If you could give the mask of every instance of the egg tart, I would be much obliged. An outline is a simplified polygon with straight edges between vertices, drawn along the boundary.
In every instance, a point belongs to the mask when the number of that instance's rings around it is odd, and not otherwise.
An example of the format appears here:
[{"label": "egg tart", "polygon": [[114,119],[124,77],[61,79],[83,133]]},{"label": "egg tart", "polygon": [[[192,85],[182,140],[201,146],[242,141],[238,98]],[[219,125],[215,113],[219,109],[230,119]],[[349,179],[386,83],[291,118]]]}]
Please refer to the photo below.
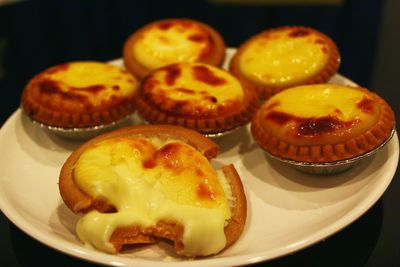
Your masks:
[{"label": "egg tart", "polygon": [[136,105],[138,113],[148,122],[154,124],[165,124],[178,125],[193,129],[205,134],[216,134],[226,132],[234,129],[249,122],[252,115],[259,105],[259,99],[257,94],[253,91],[248,90],[242,86],[238,80],[228,72],[217,67],[202,63],[174,63],[152,71],[142,82],[138,94]]},{"label": "egg tart", "polygon": [[246,221],[247,211],[246,196],[239,176],[232,164],[216,169],[212,167],[210,161],[218,155],[220,149],[214,142],[195,131],[176,126],[164,125],[142,125],[123,128],[94,138],[85,143],[71,154],[62,167],[59,180],[60,193],[64,202],[72,211],[81,215],[76,227],[76,232],[81,241],[99,250],[109,253],[118,253],[133,244],[152,244],[164,240],[172,241],[176,254],[185,257],[207,256],[217,254],[232,244],[240,237]]},{"label": "egg tart", "polygon": [[242,82],[244,86],[258,90],[266,99],[272,95],[286,88],[307,84],[325,83],[335,74],[339,66],[340,58],[339,51],[335,43],[331,38],[315,29],[299,26],[286,26],[267,30],[253,36],[246,41],[239,47],[230,64],[230,71]]},{"label": "egg tart", "polygon": [[146,76],[149,72],[162,66],[177,62],[201,62],[217,66],[221,66],[225,57],[225,44],[223,39],[219,32],[209,25],[205,23],[190,19],[182,18],[172,18],[155,21],[146,25],[139,29],[129,36],[125,42],[123,49],[123,58],[126,68],[137,77],[142,78]]},{"label": "egg tart", "polygon": [[339,161],[354,158],[373,150],[388,140],[393,132],[395,121],[393,111],[386,101],[376,94],[364,88],[330,84],[319,84],[315,85],[305,85],[287,89],[273,96],[264,103],[256,113],[251,123],[251,132],[256,142],[271,155],[284,159],[304,162],[323,163]]},{"label": "egg tart", "polygon": [[138,86],[138,82],[136,78],[126,71],[118,67],[105,63],[93,61],[75,61],[54,66],[47,69],[35,76],[29,81],[23,90],[21,98],[21,106],[24,113],[35,122],[51,127],[59,127],[65,129],[94,127],[109,124],[120,120],[131,114],[134,110],[134,98],[136,94]]}]

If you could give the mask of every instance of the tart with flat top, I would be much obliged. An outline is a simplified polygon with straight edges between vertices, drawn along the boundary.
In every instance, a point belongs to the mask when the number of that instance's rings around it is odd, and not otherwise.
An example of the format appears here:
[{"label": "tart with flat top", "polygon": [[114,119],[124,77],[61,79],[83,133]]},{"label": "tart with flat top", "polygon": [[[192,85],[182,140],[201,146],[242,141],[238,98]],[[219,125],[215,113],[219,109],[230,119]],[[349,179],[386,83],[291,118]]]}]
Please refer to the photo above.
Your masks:
[{"label": "tart with flat top", "polygon": [[204,23],[189,19],[177,18],[175,19],[165,19],[153,22],[146,25],[129,36],[124,45],[123,52],[123,58],[126,68],[137,77],[142,78],[151,71],[162,66],[177,62],[201,62],[217,66],[221,66],[225,57],[225,45],[222,36],[212,27]]},{"label": "tart with flat top", "polygon": [[77,61],[58,65],[45,70],[34,77],[24,88],[21,99],[21,105],[25,114],[35,121],[48,126],[67,128],[81,128],[92,127],[100,125],[109,124],[122,119],[130,114],[134,111],[134,99],[138,86],[138,81],[130,74],[126,71],[122,69],[112,65],[100,62],[88,61]]},{"label": "tart with flat top", "polygon": [[252,115],[259,105],[258,95],[254,92],[242,87],[238,80],[228,72],[213,66],[201,63],[175,63],[158,69],[154,71],[143,80],[138,95],[136,103],[137,111],[144,119],[153,124],[170,124],[183,126],[189,128],[194,129],[204,134],[215,134],[225,132],[236,128],[250,121]]},{"label": "tart with flat top", "polygon": [[333,162],[352,158],[368,152],[379,146],[390,138],[395,123],[393,110],[381,97],[364,88],[327,84],[309,85],[290,88],[278,93],[265,102],[257,112],[252,120],[251,131],[256,142],[269,153],[280,158],[305,162]]},{"label": "tart with flat top", "polygon": [[242,82],[244,86],[257,90],[266,98],[286,88],[306,84],[324,83],[330,79],[336,72],[339,66],[339,62],[340,58],[338,49],[333,40],[324,34],[314,29],[300,26],[285,26],[264,31],[251,37],[239,47],[230,64],[230,71]]},{"label": "tart with flat top", "polygon": [[59,180],[60,193],[64,202],[73,212],[82,214],[76,226],[76,232],[81,241],[99,250],[109,253],[118,253],[133,244],[148,244],[166,240],[173,241],[176,254],[187,257],[206,256],[217,254],[235,242],[242,233],[247,218],[247,205],[245,193],[239,176],[232,164],[215,170],[209,162],[219,154],[219,148],[214,142],[195,131],[181,127],[166,125],[141,125],[120,129],[94,138],[82,145],[69,156],[61,170]]}]

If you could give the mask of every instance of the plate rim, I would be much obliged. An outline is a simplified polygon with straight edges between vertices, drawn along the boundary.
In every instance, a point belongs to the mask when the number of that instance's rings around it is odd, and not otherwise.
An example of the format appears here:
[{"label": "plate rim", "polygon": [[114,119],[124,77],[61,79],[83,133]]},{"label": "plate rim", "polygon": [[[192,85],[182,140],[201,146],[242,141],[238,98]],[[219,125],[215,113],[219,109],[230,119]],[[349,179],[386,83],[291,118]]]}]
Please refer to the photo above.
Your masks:
[{"label": "plate rim", "polygon": [[[75,248],[75,244],[62,240],[61,245],[59,240],[52,236],[47,236],[38,229],[28,227],[31,223],[25,221],[22,215],[9,209],[10,206],[0,193],[0,208],[2,213],[15,225],[30,236],[39,242],[59,252],[84,260],[100,264],[109,264],[115,266],[130,266],[133,264],[152,267],[161,266],[176,266],[189,265],[194,267],[207,265],[212,267],[223,266],[233,266],[254,264],[274,259],[306,248],[319,242],[320,241],[333,235],[347,226],[359,218],[375,204],[384,193],[391,182],[396,171],[399,159],[399,142],[396,130],[388,145],[393,146],[395,153],[390,157],[396,157],[392,163],[393,167],[387,175],[379,180],[379,186],[348,212],[332,223],[317,231],[298,242],[289,246],[279,247],[268,251],[260,252],[255,252],[244,255],[234,255],[223,257],[211,257],[188,262],[189,261],[173,261],[169,262],[140,259],[107,254],[94,250],[86,251],[82,245],[82,249]],[[21,109],[17,108],[0,128],[0,145],[2,145],[5,133],[21,116]],[[339,73],[333,76],[346,84],[356,86],[357,84]],[[236,49],[232,47],[228,47],[226,51],[226,58],[225,67],[228,63],[230,58]],[[121,65],[122,59],[121,58],[108,61],[112,64]],[[0,186],[3,178],[0,169]]]},{"label": "plate rim", "polygon": [[[393,166],[384,178],[379,178],[379,187],[375,187],[366,197],[338,220],[337,220],[294,244],[283,247],[279,247],[265,252],[256,252],[244,255],[233,255],[225,257],[212,257],[188,262],[186,261],[175,261],[167,262],[124,257],[106,254],[98,251],[92,250],[88,252],[83,249],[75,249],[75,244],[71,244],[64,239],[61,243],[52,236],[48,236],[39,229],[27,227],[33,225],[26,221],[20,213],[11,211],[10,204],[0,195],[0,208],[3,213],[10,221],[27,234],[41,243],[46,245],[51,248],[79,259],[101,264],[110,264],[114,266],[129,266],[133,264],[139,264],[142,266],[176,266],[189,265],[194,267],[207,265],[208,266],[235,266],[252,264],[270,260],[304,249],[319,242],[320,241],[333,235],[347,226],[359,218],[376,203],[386,190],[393,178],[398,165],[399,153],[399,144],[397,130],[388,145],[395,151],[389,156],[393,159],[385,161]],[[21,110],[18,109],[13,113],[0,130],[0,144],[2,143],[5,133],[20,116]],[[0,182],[4,177],[0,176]]]}]

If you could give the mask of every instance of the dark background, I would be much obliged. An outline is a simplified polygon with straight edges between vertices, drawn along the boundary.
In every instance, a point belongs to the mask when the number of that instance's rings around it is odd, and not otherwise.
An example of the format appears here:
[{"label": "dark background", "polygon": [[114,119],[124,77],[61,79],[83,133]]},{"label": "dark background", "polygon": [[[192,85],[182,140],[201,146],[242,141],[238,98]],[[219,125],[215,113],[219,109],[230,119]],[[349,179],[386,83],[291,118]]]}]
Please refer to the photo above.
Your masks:
[{"label": "dark background", "polygon": [[[215,27],[223,36],[228,46],[237,46],[250,36],[268,28],[285,25],[303,25],[316,28],[332,37],[341,51],[342,60],[339,72],[363,86],[371,88],[373,80],[373,72],[376,68],[376,60],[386,1],[372,0],[360,0],[336,1],[340,4],[288,4],[284,5],[272,4],[261,4],[265,1],[249,1],[256,4],[231,4],[227,1],[210,0],[196,1],[167,1],[163,0],[129,1],[91,0],[80,1],[74,0],[65,1],[49,0],[47,1],[24,1],[0,7],[0,77],[1,105],[11,110],[18,108],[19,101],[16,97],[30,78],[40,71],[53,65],[72,60],[98,60],[105,61],[121,57],[122,46],[128,35],[146,23],[157,19],[169,17],[188,17],[206,22]],[[11,114],[2,113],[1,122]]]},{"label": "dark background", "polygon": [[[377,92],[391,104],[399,119],[399,102],[400,52],[400,1],[358,0],[337,1],[333,4],[311,4],[307,1],[282,1],[292,3],[287,4],[258,0],[233,4],[229,0],[190,1],[144,0],[140,1],[78,0],[19,1],[0,6],[0,126],[18,108],[21,89],[33,75],[51,66],[73,60],[95,60],[106,61],[121,57],[123,43],[132,32],[147,23],[157,19],[171,17],[188,17],[208,23],[217,29],[225,39],[227,46],[235,47],[252,35],[272,27],[287,25],[301,25],[313,27],[331,36],[340,49],[342,58],[339,72],[361,85]],[[270,261],[266,266],[400,266],[400,218],[399,214],[400,198],[399,171],[381,199],[362,217],[340,232],[318,244],[289,256]],[[32,239],[12,224],[0,212],[0,266],[92,266],[92,264],[59,253]]]}]

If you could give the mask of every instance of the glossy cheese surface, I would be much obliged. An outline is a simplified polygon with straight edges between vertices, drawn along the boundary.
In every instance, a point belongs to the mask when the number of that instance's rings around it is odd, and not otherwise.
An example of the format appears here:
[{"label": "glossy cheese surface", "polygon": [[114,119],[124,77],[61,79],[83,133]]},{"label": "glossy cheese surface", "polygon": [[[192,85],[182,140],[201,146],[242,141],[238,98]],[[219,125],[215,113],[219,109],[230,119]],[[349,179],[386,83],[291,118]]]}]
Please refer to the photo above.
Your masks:
[{"label": "glossy cheese surface", "polygon": [[378,121],[381,107],[367,91],[351,87],[329,84],[316,85],[300,86],[287,89],[270,98],[262,107],[260,117],[263,127],[280,139],[293,144],[303,145],[311,143],[314,144],[329,144],[341,142],[345,140],[362,134],[372,127]]},{"label": "glossy cheese surface", "polygon": [[[153,138],[129,137],[131,138],[119,138],[103,141],[91,148],[84,151],[77,162],[74,171],[75,181],[81,189],[92,197],[104,199],[116,208],[117,212],[107,214],[94,211],[85,214],[79,221],[77,225],[77,232],[81,240],[101,250],[113,253],[114,249],[109,240],[111,235],[116,228],[126,226],[136,226],[144,228],[153,226],[160,221],[174,221],[183,226],[184,230],[183,236],[184,254],[188,256],[195,255],[207,255],[219,252],[225,245],[224,229],[226,222],[231,216],[229,201],[229,187],[222,173],[217,173],[203,155],[192,147],[184,143],[174,140],[164,140]],[[207,223],[203,223],[206,217]]]},{"label": "glossy cheese surface", "polygon": [[217,115],[227,113],[239,109],[244,97],[244,92],[242,86],[236,78],[226,71],[210,65],[199,63],[180,63],[166,66],[154,72],[144,81],[142,89],[143,97],[162,110],[166,112],[197,117]]},{"label": "glossy cheese surface", "polygon": [[[137,89],[138,83],[136,79],[125,71],[115,66],[109,64],[98,62],[85,61],[81,62],[72,62],[59,65],[51,68],[41,74],[36,85],[42,96],[53,97],[53,101],[47,104],[61,105],[60,108],[68,109],[69,101],[75,107],[80,105],[82,109],[104,105],[105,101],[115,101],[119,98],[131,96]],[[62,106],[61,101],[66,105]]]},{"label": "glossy cheese surface", "polygon": [[198,61],[209,55],[213,45],[210,40],[208,32],[200,25],[190,21],[178,20],[174,21],[163,21],[146,28],[146,30],[142,31],[141,36],[137,39],[132,48],[132,53],[139,63],[149,69],[155,69],[168,64],[176,62],[193,62]]},{"label": "glossy cheese surface", "polygon": [[254,38],[244,47],[239,60],[239,67],[242,73],[249,79],[262,85],[275,86],[286,86],[300,82],[314,75],[323,69],[328,61],[330,47],[320,35],[313,31],[305,29],[289,28],[282,29],[261,34]]}]

